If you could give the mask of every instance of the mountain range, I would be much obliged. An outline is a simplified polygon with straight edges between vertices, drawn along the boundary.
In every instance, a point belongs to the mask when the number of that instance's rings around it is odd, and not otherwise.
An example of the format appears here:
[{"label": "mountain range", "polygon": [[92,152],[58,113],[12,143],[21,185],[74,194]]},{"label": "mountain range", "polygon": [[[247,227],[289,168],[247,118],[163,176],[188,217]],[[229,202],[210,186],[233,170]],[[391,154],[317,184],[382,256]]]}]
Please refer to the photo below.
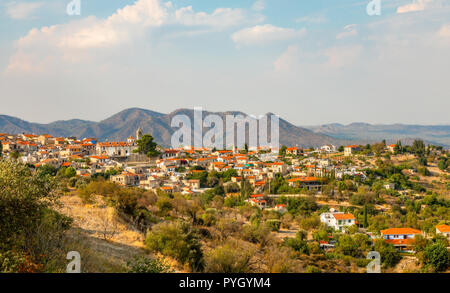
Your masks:
[{"label": "mountain range", "polygon": [[[179,109],[167,114],[139,108],[131,108],[122,111],[104,120],[98,122],[75,119],[54,122],[47,124],[33,123],[22,120],[18,118],[0,114],[0,132],[7,133],[20,133],[49,134],[53,136],[75,136],[79,138],[94,137],[102,141],[113,141],[124,140],[130,136],[134,136],[139,127],[146,133],[152,134],[158,144],[168,147],[171,143],[171,136],[176,129],[170,126],[173,117],[180,114],[187,115],[193,122],[193,109]],[[450,147],[450,126],[392,125],[373,125],[361,123],[354,123],[349,125],[333,124],[314,126],[300,127],[280,118],[280,145],[307,147],[312,146],[320,146],[326,144],[342,145],[350,143],[367,143],[386,139],[389,143],[401,139],[406,142],[416,138],[422,138],[427,142]],[[212,114],[216,114],[223,118],[227,115],[247,115],[244,113],[235,111],[229,112],[213,112],[203,111],[203,117]]]},{"label": "mountain range", "polygon": [[376,125],[365,123],[354,123],[347,125],[335,123],[331,124],[328,124],[316,126],[304,126],[315,133],[327,135],[340,140],[347,140],[366,141],[371,142],[376,141],[380,141],[384,139],[391,142],[396,142],[397,140],[401,140],[403,144],[410,144],[415,139],[421,139],[428,143],[443,146],[447,148],[450,147],[450,125],[416,125],[394,124],[389,125],[377,124]]}]

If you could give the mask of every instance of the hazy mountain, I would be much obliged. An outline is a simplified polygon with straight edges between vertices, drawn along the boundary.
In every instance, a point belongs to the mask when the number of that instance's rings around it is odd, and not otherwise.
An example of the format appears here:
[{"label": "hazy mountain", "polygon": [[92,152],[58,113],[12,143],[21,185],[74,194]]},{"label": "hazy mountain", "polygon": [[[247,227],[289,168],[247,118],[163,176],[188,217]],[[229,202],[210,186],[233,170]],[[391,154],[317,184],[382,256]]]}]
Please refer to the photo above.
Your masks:
[{"label": "hazy mountain", "polygon": [[[172,134],[175,130],[170,125],[173,117],[180,114],[187,115],[193,122],[193,110],[187,109],[179,109],[167,114],[136,108],[129,108],[99,122],[87,121],[75,119],[64,121],[58,121],[47,124],[32,123],[10,116],[0,115],[0,132],[13,133],[32,133],[39,134],[46,133],[56,136],[75,136],[79,138],[92,137],[110,141],[123,140],[130,136],[135,136],[136,129],[141,127],[145,133],[149,133],[153,135],[158,143],[169,147]],[[378,141],[385,139],[390,143],[394,142],[400,139],[406,144],[410,144],[413,140],[419,138],[429,143],[450,147],[450,125],[430,126],[397,124],[389,125],[373,125],[365,123],[355,123],[344,125],[337,123],[314,126],[298,127],[281,118],[280,119],[280,145],[309,147],[327,144],[341,145],[349,143],[356,143],[363,144]],[[212,113],[222,117],[225,122],[225,115],[247,115],[239,111],[221,112],[214,112],[203,111],[203,118]],[[206,134],[207,129],[203,129]]]},{"label": "hazy mountain", "polygon": [[[38,134],[47,133],[54,136],[75,136],[79,138],[91,137],[95,137],[101,140],[123,140],[130,136],[135,136],[136,129],[142,128],[144,133],[149,133],[153,135],[158,143],[169,147],[172,134],[176,129],[169,127],[173,117],[180,114],[187,115],[193,122],[193,110],[187,109],[180,109],[168,114],[164,114],[148,110],[136,108],[131,108],[120,112],[104,120],[97,122],[78,120],[58,121],[47,124],[32,123],[13,117],[4,115],[0,115],[0,132],[11,133],[33,133]],[[347,142],[322,134],[317,134],[310,130],[296,126],[280,118],[280,144],[292,146],[295,145],[306,147],[311,146],[319,146],[325,144],[332,144],[339,145]],[[215,113],[204,111],[203,118],[210,114],[217,114],[223,118],[227,115],[247,114],[235,111],[231,112],[219,112]]]},{"label": "hazy mountain", "polygon": [[335,123],[316,126],[305,126],[305,128],[309,129],[318,134],[324,134],[339,139],[348,140],[365,141],[369,142],[378,141],[385,139],[390,142],[394,142],[400,139],[403,142],[408,144],[413,140],[419,138],[429,143],[450,147],[450,125],[440,125],[432,126],[395,124],[389,125],[375,125],[364,123],[354,123],[347,125],[337,124]]}]

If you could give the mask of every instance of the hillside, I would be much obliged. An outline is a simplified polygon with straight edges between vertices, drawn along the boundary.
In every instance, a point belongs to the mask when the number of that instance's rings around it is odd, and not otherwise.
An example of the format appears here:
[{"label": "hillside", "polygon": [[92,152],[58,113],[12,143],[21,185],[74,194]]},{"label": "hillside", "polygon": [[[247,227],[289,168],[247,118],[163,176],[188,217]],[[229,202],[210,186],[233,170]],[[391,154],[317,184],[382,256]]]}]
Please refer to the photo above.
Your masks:
[{"label": "hillside", "polygon": [[[4,115],[0,115],[0,132],[11,133],[47,133],[54,136],[75,136],[79,138],[91,137],[95,137],[101,140],[123,140],[132,135],[134,136],[136,131],[139,127],[143,129],[144,133],[149,133],[153,135],[158,143],[164,146],[169,146],[172,134],[175,130],[170,125],[173,117],[180,114],[187,115],[193,122],[193,110],[185,109],[179,109],[168,114],[164,114],[148,110],[136,108],[131,108],[120,112],[104,120],[97,122],[78,120],[58,121],[47,124],[32,123],[13,117]],[[319,146],[325,144],[343,144],[347,141],[336,139],[326,135],[315,133],[310,130],[296,126],[283,119],[280,119],[280,145],[296,145],[305,147],[314,146]],[[227,115],[247,114],[240,112],[217,112],[215,113],[204,111],[203,115],[216,114],[223,118]]]},{"label": "hillside", "polygon": [[312,130],[314,133],[327,135],[337,139],[363,141],[371,142],[378,141],[385,139],[391,142],[401,139],[404,144],[408,144],[413,140],[419,138],[429,143],[450,147],[450,125],[437,125],[433,126],[419,125],[406,125],[402,124],[382,125],[375,125],[364,123],[354,123],[347,125],[332,123],[334,124],[329,124],[314,126],[305,126],[305,128]]}]

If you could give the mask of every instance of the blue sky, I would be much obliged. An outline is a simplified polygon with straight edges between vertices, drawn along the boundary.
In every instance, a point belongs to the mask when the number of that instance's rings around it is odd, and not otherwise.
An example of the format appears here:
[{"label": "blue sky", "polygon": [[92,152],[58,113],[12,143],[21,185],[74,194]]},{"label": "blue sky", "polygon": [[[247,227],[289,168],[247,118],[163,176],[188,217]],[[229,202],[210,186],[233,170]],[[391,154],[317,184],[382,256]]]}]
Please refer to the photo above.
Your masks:
[{"label": "blue sky", "polygon": [[273,112],[298,125],[362,122],[377,123],[450,124],[450,90],[450,0],[381,0],[381,15],[368,15],[365,8],[370,1],[354,0],[176,0],[172,1],[150,0],[81,0],[81,15],[67,15],[66,6],[72,0],[5,0],[0,3],[0,91],[2,106],[0,113],[38,122],[78,118],[98,121],[128,107],[140,107],[166,113],[182,107],[199,107],[214,111],[239,110],[256,115]]}]

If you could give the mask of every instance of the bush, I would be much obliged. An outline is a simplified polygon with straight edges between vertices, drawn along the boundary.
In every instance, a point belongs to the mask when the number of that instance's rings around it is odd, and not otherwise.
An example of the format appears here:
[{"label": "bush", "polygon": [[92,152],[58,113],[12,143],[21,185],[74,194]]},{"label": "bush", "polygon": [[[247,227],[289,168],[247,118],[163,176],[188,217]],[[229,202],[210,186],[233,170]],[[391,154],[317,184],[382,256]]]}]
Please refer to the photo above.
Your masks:
[{"label": "bush", "polygon": [[214,213],[215,212],[209,211],[212,209],[208,209],[205,213],[202,214],[201,218],[203,222],[203,224],[207,226],[211,226],[215,225],[216,221],[216,217]]},{"label": "bush", "polygon": [[368,259],[358,258],[356,261],[356,265],[359,267],[363,268],[367,267],[367,265],[373,260]]},{"label": "bush", "polygon": [[320,273],[322,272],[318,267],[309,265],[309,266],[306,267],[306,271],[304,272],[309,273]]},{"label": "bush", "polygon": [[266,221],[265,224],[270,230],[274,232],[278,232],[280,230],[281,222],[282,221],[274,219],[270,219]]},{"label": "bush", "polygon": [[0,160],[0,251],[3,249],[9,249],[14,246],[19,247],[24,247],[26,239],[37,233],[33,229],[37,223],[41,222],[49,207],[56,201],[57,197],[55,192],[57,186],[55,181],[47,175],[36,172],[32,172],[27,166],[13,161],[5,160]]},{"label": "bush", "polygon": [[251,251],[244,249],[240,246],[233,244],[228,243],[224,245],[216,248],[209,252],[206,258],[206,267],[205,271],[209,273],[250,273],[250,260],[252,255]]},{"label": "bush", "polygon": [[268,227],[263,225],[255,225],[249,224],[251,225],[245,225],[243,228],[242,234],[242,238],[247,241],[254,243],[259,243],[264,246],[268,242],[270,231]]},{"label": "bush", "polygon": [[141,257],[135,257],[133,261],[131,262],[127,262],[128,271],[126,272],[131,273],[171,273],[173,272],[170,267],[164,260],[159,258],[153,259],[151,259],[143,256]]},{"label": "bush", "polygon": [[148,248],[160,252],[165,255],[173,257],[184,263],[188,263],[191,269],[195,272],[203,271],[204,267],[204,262],[203,255],[197,233],[190,225],[184,222],[178,222],[176,223],[163,223],[153,226],[152,230],[147,234],[145,242]]},{"label": "bush", "polygon": [[160,216],[164,217],[168,215],[171,210],[173,209],[173,205],[169,199],[165,198],[160,198],[156,203],[157,208],[158,206]]},{"label": "bush", "polygon": [[38,272],[45,271],[49,255],[57,254],[62,245],[64,234],[71,224],[71,219],[51,209],[57,200],[58,184],[51,174],[44,172],[46,169],[34,172],[27,166],[16,161],[0,160],[0,271],[9,272]]},{"label": "bush", "polygon": [[290,247],[294,250],[300,253],[309,255],[309,248],[306,241],[301,239],[298,237],[295,238],[285,238],[284,241],[284,245]]},{"label": "bush", "polygon": [[392,244],[389,244],[384,241],[384,239],[378,239],[375,243],[375,251],[379,252],[381,256],[381,262],[387,267],[392,267],[396,265],[401,259],[401,255],[400,254]]},{"label": "bush", "polygon": [[299,221],[299,225],[302,229],[306,230],[310,230],[319,228],[320,224],[320,218],[317,216],[310,216],[312,217],[303,218]]},{"label": "bush", "polygon": [[361,251],[360,247],[356,241],[350,236],[346,235],[343,235],[339,237],[338,242],[336,246],[336,251],[343,254],[347,256],[357,257],[361,255]]},{"label": "bush", "polygon": [[443,271],[447,269],[449,265],[449,253],[447,249],[442,242],[438,242],[433,244],[426,247],[425,252],[425,263],[432,266],[435,271]]}]

